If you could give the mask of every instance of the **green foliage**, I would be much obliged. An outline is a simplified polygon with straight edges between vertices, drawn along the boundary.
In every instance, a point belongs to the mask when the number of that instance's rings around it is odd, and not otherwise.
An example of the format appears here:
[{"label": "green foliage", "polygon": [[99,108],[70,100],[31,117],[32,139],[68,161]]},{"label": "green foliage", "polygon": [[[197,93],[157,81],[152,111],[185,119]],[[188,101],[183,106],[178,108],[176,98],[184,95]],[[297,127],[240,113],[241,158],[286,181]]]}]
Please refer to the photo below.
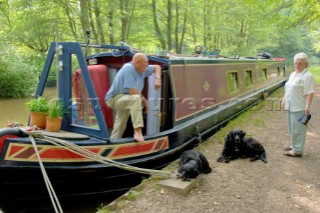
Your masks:
[{"label": "green foliage", "polygon": [[154,54],[160,51],[169,51],[173,50],[178,53],[189,54],[194,52],[194,46],[206,46],[208,51],[220,50],[221,55],[232,56],[240,54],[240,56],[254,56],[259,52],[269,52],[275,57],[282,57],[291,58],[297,52],[303,51],[310,55],[315,51],[319,51],[319,32],[311,35],[311,31],[318,31],[318,22],[320,3],[315,0],[279,0],[260,1],[248,0],[177,0],[173,1],[141,0],[128,0],[124,1],[110,0],[97,0],[92,2],[88,0],[76,1],[49,1],[44,4],[40,1],[27,1],[13,0],[2,2],[0,10],[0,21],[2,25],[0,32],[0,38],[3,43],[7,42],[24,51],[24,56],[36,54],[44,55],[52,41],[85,41],[85,30],[90,27],[91,33],[91,43],[102,43],[115,44],[122,41],[145,52]]},{"label": "green foliage", "polygon": [[97,209],[97,212],[95,213],[109,213],[110,212],[109,209],[108,210],[105,206],[107,205],[103,203],[100,203]]},{"label": "green foliage", "polygon": [[62,117],[63,114],[65,110],[64,109],[64,104],[60,101],[57,101],[53,102],[49,104],[48,113],[48,117],[55,118]]},{"label": "green foliage", "polygon": [[309,70],[313,75],[315,79],[316,82],[319,83],[320,83],[320,67],[318,66],[316,67],[310,67]]},{"label": "green foliage", "polygon": [[129,200],[135,200],[138,196],[140,193],[140,192],[133,190],[132,189],[126,198]]},{"label": "green foliage", "polygon": [[30,96],[34,91],[38,82],[38,73],[35,66],[28,64],[25,59],[18,55],[16,51],[10,50],[10,47],[6,47],[6,52],[2,52],[0,56],[0,98],[18,98]]},{"label": "green foliage", "polygon": [[47,113],[49,109],[48,102],[45,98],[39,97],[35,99],[33,99],[29,101],[25,104],[28,110],[32,112],[38,112]]}]

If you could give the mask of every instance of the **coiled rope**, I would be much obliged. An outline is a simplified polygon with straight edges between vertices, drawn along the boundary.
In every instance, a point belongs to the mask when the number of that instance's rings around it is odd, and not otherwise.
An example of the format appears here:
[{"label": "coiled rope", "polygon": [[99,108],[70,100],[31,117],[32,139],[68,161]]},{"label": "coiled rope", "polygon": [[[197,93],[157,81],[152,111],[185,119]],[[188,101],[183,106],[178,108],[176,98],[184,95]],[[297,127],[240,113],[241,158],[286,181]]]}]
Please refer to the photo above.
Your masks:
[{"label": "coiled rope", "polygon": [[29,135],[29,137],[33,137],[39,140],[51,143],[52,144],[63,148],[82,156],[101,163],[113,166],[130,171],[131,171],[144,174],[152,175],[161,178],[167,178],[173,175],[174,172],[165,171],[150,169],[141,168],[133,166],[128,165],[124,163],[118,162],[102,156],[91,151],[83,147],[67,141],[43,135],[41,131],[26,131],[22,129],[21,129],[23,132]]},{"label": "coiled rope", "polygon": [[164,171],[149,169],[141,168],[132,166],[119,162],[110,159],[102,156],[91,151],[85,148],[63,140],[46,136],[42,136],[42,140],[48,142],[57,146],[62,147],[72,152],[88,158],[95,161],[105,164],[113,166],[130,171],[151,175],[164,178],[167,178],[173,173]]}]

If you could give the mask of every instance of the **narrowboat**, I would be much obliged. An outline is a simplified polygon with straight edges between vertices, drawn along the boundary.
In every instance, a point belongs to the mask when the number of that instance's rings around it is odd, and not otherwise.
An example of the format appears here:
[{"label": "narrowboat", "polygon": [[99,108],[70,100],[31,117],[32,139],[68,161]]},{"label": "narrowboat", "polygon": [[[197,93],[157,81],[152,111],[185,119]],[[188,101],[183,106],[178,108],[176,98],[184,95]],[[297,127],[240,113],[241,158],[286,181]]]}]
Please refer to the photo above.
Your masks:
[{"label": "narrowboat", "polygon": [[[131,61],[136,51],[124,44],[118,45],[97,45],[74,42],[53,42],[50,47],[35,96],[62,100],[65,108],[61,130],[55,133],[44,130],[35,131],[41,136],[35,138],[37,153],[27,128],[16,127],[0,129],[0,207],[9,213],[22,211],[42,205],[52,208],[52,198],[47,188],[43,176],[48,178],[63,209],[64,203],[99,197],[106,200],[125,192],[150,174],[102,162],[72,150],[65,145],[60,146],[50,142],[46,138],[62,141],[80,148],[108,160],[137,168],[158,170],[179,157],[180,153],[187,149],[191,149],[213,134],[219,127],[245,110],[257,104],[265,94],[270,93],[283,85],[286,79],[284,61],[280,59],[273,60],[268,57],[237,57],[231,58],[208,54],[178,55],[165,56],[148,55],[149,63],[160,65],[162,70],[161,89],[155,90],[153,84],[154,76],[146,77],[143,93],[149,102],[148,112],[144,114],[145,128],[144,127],[145,142],[134,142],[132,128],[129,120],[123,138],[110,140],[109,137],[113,127],[114,113],[105,103],[105,95],[113,81],[114,77],[124,64]],[[40,168],[38,154],[44,168]]]}]

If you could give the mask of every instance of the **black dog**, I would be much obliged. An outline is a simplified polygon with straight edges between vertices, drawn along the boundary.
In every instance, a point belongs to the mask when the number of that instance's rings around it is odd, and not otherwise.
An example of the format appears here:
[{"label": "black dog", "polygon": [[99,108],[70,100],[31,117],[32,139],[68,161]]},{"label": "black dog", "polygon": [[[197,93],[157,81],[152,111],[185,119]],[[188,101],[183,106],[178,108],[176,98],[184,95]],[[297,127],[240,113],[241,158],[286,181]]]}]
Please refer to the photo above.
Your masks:
[{"label": "black dog", "polygon": [[232,130],[234,131],[230,131],[225,139],[224,147],[221,156],[216,160],[219,162],[223,162],[228,163],[232,160],[236,159],[240,157],[245,158],[249,157],[251,162],[259,159],[266,163],[267,163],[266,157],[266,153],[263,147],[256,139],[252,138],[244,138],[246,134],[244,131],[240,130]]},{"label": "black dog", "polygon": [[189,150],[183,152],[180,157],[179,163],[179,167],[178,171],[179,175],[182,179],[183,180],[190,180],[191,178],[195,178],[201,173],[207,174],[211,172],[212,171],[206,158],[201,152],[193,150]]}]

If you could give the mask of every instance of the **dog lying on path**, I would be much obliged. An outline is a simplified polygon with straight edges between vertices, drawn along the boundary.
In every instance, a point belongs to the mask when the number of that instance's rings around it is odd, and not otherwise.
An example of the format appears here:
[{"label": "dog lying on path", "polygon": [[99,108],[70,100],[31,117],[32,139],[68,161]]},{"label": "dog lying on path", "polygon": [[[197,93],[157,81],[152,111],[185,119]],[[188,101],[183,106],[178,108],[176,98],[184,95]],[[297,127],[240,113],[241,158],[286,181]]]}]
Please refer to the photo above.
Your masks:
[{"label": "dog lying on path", "polygon": [[201,173],[207,174],[211,172],[212,170],[209,165],[209,163],[206,158],[201,152],[194,150],[187,150],[182,153],[179,160],[179,166],[178,171],[179,175],[182,179],[183,180],[189,180],[193,178],[195,178]]},{"label": "dog lying on path", "polygon": [[250,161],[255,161],[259,159],[266,163],[267,163],[266,157],[266,153],[263,146],[256,139],[252,138],[245,138],[246,133],[244,131],[240,130],[232,130],[234,131],[230,131],[225,139],[224,148],[223,148],[221,156],[216,160],[219,162],[223,162],[228,163],[232,160],[234,160],[240,157],[243,158],[250,158]]}]

